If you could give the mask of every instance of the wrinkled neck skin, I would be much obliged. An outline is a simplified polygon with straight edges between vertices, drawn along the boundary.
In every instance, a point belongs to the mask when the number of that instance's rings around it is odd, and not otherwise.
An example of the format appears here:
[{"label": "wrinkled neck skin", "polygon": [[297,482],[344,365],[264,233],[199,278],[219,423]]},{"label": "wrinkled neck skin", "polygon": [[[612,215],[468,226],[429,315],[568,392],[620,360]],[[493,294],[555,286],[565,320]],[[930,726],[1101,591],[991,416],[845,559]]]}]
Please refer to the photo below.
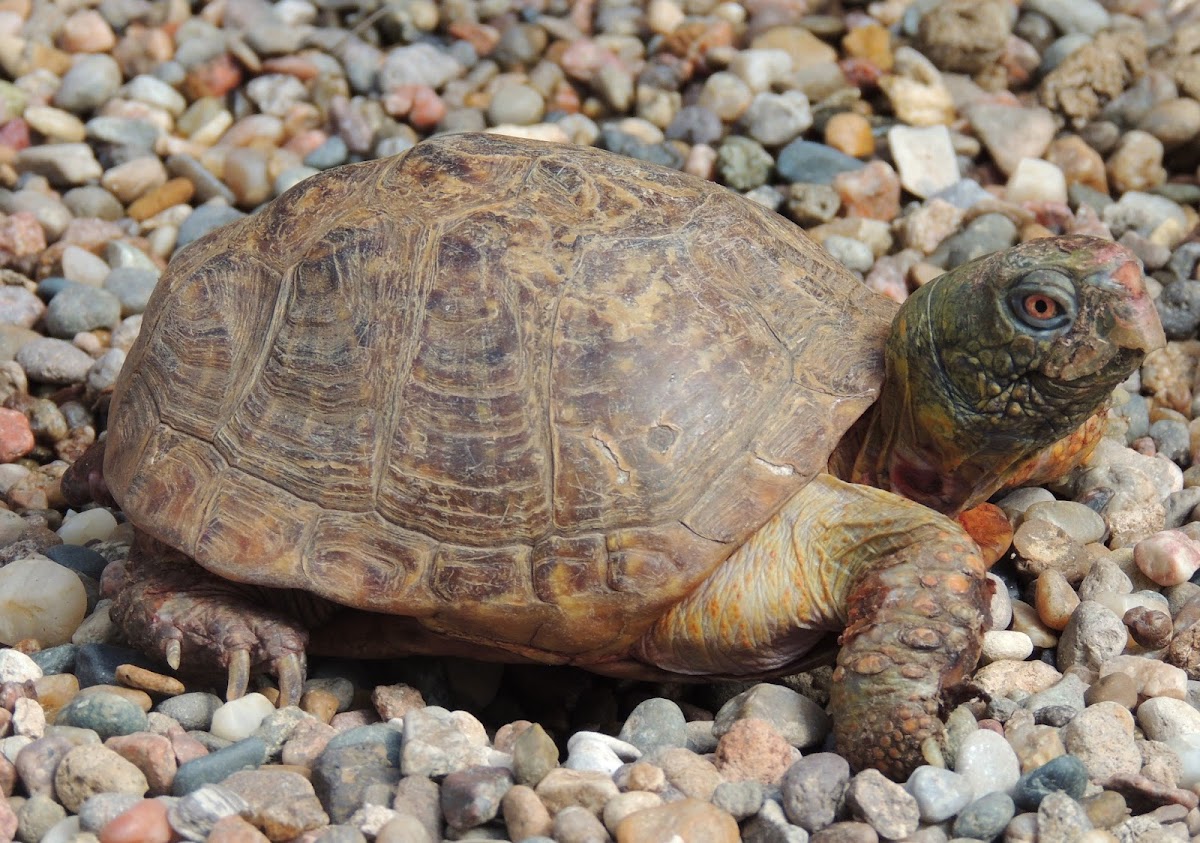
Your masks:
[{"label": "wrinkled neck skin", "polygon": [[1018,477],[1022,465],[1077,430],[1108,401],[1112,391],[1140,361],[1142,352],[1110,341],[1121,328],[1090,290],[1080,293],[1079,313],[1072,330],[1048,339],[1026,331],[1011,319],[1004,284],[988,280],[987,263],[957,270],[914,292],[897,313],[886,349],[886,373],[879,400],[852,433],[832,470],[847,480],[889,490],[951,516],[979,504]]}]

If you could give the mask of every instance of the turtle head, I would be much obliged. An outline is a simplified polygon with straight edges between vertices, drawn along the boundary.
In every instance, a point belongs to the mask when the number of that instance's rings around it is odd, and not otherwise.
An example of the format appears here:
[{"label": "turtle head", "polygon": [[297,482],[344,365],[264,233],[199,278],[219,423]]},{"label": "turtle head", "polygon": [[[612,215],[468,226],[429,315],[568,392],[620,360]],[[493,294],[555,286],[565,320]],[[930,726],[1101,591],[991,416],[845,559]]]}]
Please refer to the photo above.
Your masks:
[{"label": "turtle head", "polygon": [[880,485],[944,512],[955,513],[985,500],[1040,452],[1072,435],[1107,402],[1114,387],[1130,376],[1147,353],[1164,345],[1165,338],[1136,257],[1121,245],[1093,237],[1070,236],[1035,240],[957,267],[914,293],[899,310],[887,345],[887,375],[877,414],[872,475]]}]

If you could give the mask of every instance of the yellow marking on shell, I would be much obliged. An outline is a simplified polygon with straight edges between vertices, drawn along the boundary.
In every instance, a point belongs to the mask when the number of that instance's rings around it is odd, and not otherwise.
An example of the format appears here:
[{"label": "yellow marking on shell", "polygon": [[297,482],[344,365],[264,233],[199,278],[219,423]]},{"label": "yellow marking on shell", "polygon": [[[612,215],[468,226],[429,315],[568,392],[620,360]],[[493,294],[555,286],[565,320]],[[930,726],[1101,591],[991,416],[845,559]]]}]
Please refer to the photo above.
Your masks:
[{"label": "yellow marking on shell", "polygon": [[939,577],[933,574],[922,574],[919,579],[920,584],[924,587],[929,588],[933,588],[937,586],[939,582]]},{"label": "yellow marking on shell", "polygon": [[925,678],[928,672],[925,668],[917,664],[907,663],[901,667],[900,673],[905,679],[917,680]]},{"label": "yellow marking on shell", "polygon": [[966,594],[973,586],[973,580],[961,574],[954,573],[945,577],[943,583],[943,587],[947,590],[957,594]]}]

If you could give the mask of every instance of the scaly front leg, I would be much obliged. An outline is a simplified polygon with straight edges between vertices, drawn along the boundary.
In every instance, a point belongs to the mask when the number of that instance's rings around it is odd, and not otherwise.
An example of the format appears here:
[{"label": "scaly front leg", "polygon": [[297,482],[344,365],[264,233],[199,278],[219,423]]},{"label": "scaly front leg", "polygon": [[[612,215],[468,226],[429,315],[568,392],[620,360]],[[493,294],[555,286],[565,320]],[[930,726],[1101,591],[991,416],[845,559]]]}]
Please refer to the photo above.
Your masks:
[{"label": "scaly front leg", "polygon": [[920,746],[924,739],[941,735],[940,704],[952,696],[976,664],[987,619],[988,586],[978,548],[957,522],[895,494],[822,475],[802,490],[690,595],[653,626],[633,653],[641,661],[678,674],[752,677],[793,672],[826,632],[845,629],[830,705],[839,750],[857,767],[876,767],[898,780],[922,762]]}]

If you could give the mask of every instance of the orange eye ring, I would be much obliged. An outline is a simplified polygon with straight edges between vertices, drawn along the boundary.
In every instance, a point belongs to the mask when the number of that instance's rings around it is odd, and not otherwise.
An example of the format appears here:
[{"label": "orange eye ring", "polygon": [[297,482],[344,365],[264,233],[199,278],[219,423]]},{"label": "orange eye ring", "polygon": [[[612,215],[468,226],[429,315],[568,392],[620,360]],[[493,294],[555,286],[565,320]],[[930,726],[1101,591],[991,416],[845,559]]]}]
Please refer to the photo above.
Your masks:
[{"label": "orange eye ring", "polygon": [[1056,300],[1044,294],[1034,293],[1023,298],[1023,307],[1026,314],[1033,319],[1040,321],[1054,320],[1062,313],[1062,307]]}]

